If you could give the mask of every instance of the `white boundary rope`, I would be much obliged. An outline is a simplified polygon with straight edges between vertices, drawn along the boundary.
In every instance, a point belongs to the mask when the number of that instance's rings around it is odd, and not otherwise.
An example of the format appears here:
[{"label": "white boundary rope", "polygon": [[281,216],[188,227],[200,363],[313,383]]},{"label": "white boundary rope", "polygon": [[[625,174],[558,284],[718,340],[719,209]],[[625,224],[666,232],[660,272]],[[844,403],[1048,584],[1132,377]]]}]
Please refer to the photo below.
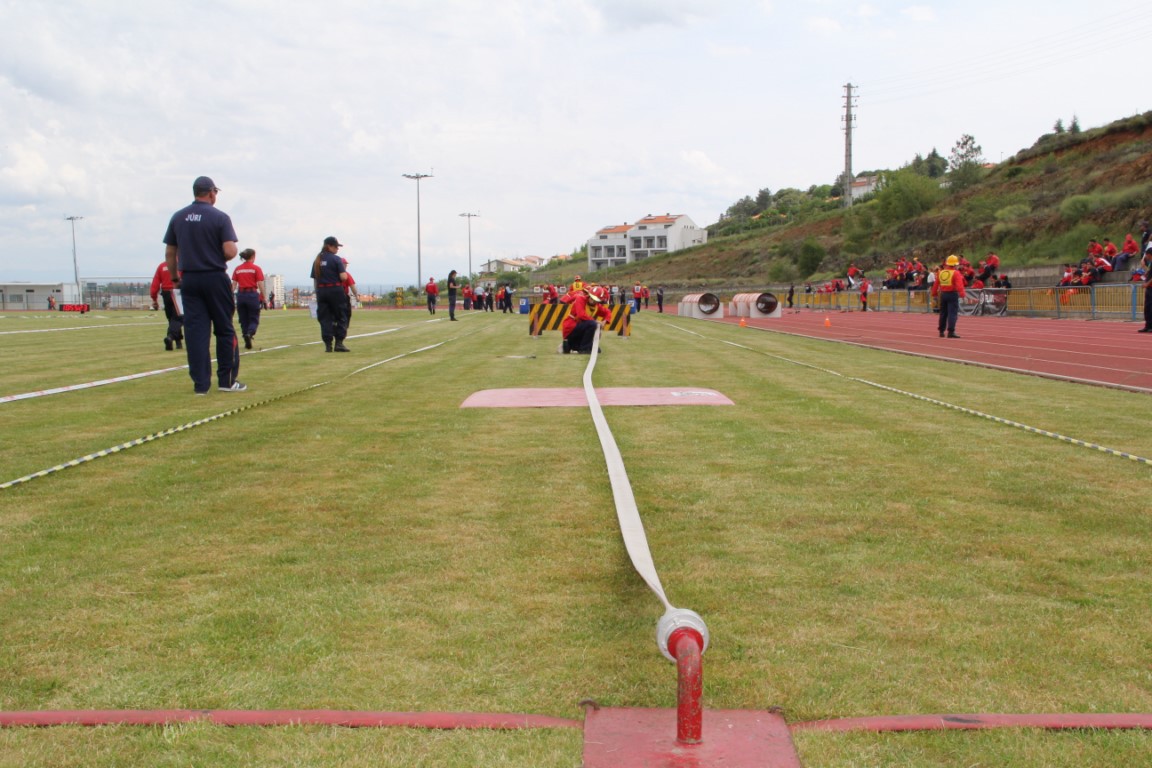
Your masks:
[{"label": "white boundary rope", "polygon": [[[120,383],[175,371],[185,370],[189,367],[185,364],[156,370],[89,382],[5,396],[0,396],[0,404],[22,400],[82,390],[116,383]],[[262,349],[243,352],[242,356],[264,353],[297,347],[311,346],[321,344],[321,340],[296,344],[286,344]],[[392,328],[379,331],[349,336],[348,338],[355,339],[371,337],[396,332],[402,328]]]},{"label": "white boundary rope", "polygon": [[[327,385],[332,382],[322,382],[272,398],[267,399],[159,432],[89,454],[85,456],[0,484],[0,490],[4,490],[110,455],[171,435],[181,432],[239,413]],[[344,377],[347,378],[392,361],[437,348],[448,342],[480,331],[473,331],[436,344],[424,347],[386,359],[353,371]],[[392,329],[363,336],[377,335],[399,329]]]}]

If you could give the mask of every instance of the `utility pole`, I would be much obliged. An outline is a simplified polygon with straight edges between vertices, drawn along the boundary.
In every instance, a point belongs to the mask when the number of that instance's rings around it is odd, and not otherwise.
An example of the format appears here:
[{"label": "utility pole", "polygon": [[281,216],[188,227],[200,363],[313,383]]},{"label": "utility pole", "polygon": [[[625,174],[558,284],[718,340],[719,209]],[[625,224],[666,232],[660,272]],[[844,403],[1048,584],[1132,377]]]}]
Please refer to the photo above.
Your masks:
[{"label": "utility pole", "polygon": [[421,245],[420,206],[420,180],[426,178],[432,177],[432,174],[414,173],[416,174],[401,174],[406,178],[416,180],[417,218],[417,259],[418,277],[416,286],[418,291],[422,289]]},{"label": "utility pole", "polygon": [[471,235],[471,219],[480,215],[479,213],[472,213],[467,212],[459,214],[459,216],[467,218],[468,226],[468,274],[469,284],[471,284],[472,276],[472,258]]},{"label": "utility pole", "polygon": [[72,244],[74,268],[74,275],[77,291],[76,302],[82,304],[83,302],[83,296],[78,267],[75,230],[75,221],[85,218],[81,216],[70,216],[64,218],[71,223],[72,235]]},{"label": "utility pole", "polygon": [[845,202],[845,207],[849,207],[853,204],[851,183],[853,179],[852,168],[852,131],[855,125],[855,118],[853,112],[854,101],[856,97],[853,94],[853,85],[849,83],[844,86],[845,90],[845,113],[842,117],[845,134],[845,158],[842,197]]}]

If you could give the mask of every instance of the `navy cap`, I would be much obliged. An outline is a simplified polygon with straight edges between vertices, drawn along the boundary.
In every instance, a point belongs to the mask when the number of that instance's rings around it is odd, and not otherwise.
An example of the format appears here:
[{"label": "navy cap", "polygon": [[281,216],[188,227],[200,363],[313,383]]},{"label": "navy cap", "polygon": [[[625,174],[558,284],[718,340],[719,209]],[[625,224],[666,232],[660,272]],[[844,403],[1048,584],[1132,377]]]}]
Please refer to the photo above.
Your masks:
[{"label": "navy cap", "polygon": [[193,192],[200,194],[212,191],[220,191],[210,177],[204,176],[200,176],[193,183]]},{"label": "navy cap", "polygon": [[324,239],[323,245],[328,246],[332,246],[343,247],[343,244],[339,242],[337,238],[333,236],[329,236]]}]

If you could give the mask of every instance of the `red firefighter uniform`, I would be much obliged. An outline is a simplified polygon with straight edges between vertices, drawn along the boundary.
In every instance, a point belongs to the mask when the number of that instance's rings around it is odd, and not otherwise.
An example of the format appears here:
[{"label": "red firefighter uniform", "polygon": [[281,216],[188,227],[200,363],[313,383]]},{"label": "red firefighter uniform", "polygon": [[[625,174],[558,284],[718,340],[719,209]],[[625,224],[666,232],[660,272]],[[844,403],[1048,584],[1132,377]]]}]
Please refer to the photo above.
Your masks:
[{"label": "red firefighter uniform", "polygon": [[160,263],[155,273],[151,284],[150,293],[154,309],[158,307],[158,300],[162,299],[165,315],[168,322],[168,330],[164,340],[165,349],[169,351],[181,348],[183,340],[182,317],[173,295],[174,285],[166,261]]}]

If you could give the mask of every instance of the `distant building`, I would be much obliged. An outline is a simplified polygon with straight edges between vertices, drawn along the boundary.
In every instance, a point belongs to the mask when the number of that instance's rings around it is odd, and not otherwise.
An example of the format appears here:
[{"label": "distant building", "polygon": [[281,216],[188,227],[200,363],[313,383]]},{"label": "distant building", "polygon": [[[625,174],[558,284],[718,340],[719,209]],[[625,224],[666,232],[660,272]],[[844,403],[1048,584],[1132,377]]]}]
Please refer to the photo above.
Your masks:
[{"label": "distant building", "polygon": [[277,307],[280,307],[286,300],[284,276],[276,274],[266,275],[265,284],[265,289],[267,293],[273,295]]},{"label": "distant building", "polygon": [[855,178],[850,185],[850,197],[852,201],[858,200],[869,194],[873,193],[878,189],[881,178],[879,174],[874,175],[862,175]]},{"label": "distant building", "polygon": [[497,259],[491,260],[480,265],[480,273],[495,273],[515,271],[524,268],[534,269],[542,264],[543,260],[538,257],[533,256],[529,257],[512,259]]},{"label": "distant building", "polygon": [[15,282],[11,283],[0,283],[0,310],[48,310],[48,297],[53,297],[58,306],[64,303],[72,303],[77,301],[77,293],[75,284]]},{"label": "distant building", "polygon": [[703,244],[707,241],[707,231],[698,227],[687,215],[649,215],[632,224],[611,225],[600,229],[588,243],[588,270],[592,271],[632,263],[639,260]]}]

